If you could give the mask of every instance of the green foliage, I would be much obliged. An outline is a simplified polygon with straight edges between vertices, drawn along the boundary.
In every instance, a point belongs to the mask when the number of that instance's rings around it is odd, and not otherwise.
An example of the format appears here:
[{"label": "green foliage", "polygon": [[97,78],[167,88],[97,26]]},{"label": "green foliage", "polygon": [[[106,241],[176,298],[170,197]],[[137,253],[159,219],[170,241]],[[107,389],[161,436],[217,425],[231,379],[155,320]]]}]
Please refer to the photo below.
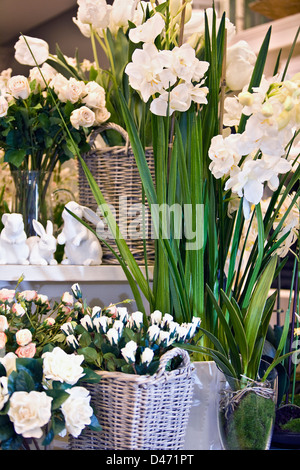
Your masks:
[{"label": "green foliage", "polygon": [[297,419],[292,419],[288,421],[288,422],[281,426],[281,428],[283,431],[287,431],[296,433],[300,433],[300,418],[295,418]]}]

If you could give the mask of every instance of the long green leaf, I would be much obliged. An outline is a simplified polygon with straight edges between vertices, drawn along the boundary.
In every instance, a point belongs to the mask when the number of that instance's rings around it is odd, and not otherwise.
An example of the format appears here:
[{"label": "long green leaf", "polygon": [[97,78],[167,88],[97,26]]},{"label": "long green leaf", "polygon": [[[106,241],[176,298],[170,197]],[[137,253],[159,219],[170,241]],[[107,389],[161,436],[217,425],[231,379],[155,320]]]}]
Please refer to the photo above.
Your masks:
[{"label": "long green leaf", "polygon": [[270,261],[265,269],[261,275],[256,285],[252,296],[250,302],[245,318],[245,329],[247,341],[249,349],[249,357],[251,357],[257,338],[258,333],[266,302],[269,292],[274,276],[277,261],[277,257],[275,255]]}]

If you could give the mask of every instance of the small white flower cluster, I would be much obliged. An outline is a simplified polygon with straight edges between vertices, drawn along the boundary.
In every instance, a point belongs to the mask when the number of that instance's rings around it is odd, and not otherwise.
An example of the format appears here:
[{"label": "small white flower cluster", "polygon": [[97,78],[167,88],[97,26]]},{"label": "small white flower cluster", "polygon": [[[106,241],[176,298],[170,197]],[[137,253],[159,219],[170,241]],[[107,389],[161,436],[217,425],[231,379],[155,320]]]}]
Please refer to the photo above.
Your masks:
[{"label": "small white flower cluster", "polygon": [[[151,314],[146,327],[145,326],[143,313],[139,311],[129,313],[126,307],[118,307],[112,304],[109,308],[102,311],[100,307],[95,307],[91,310],[91,314],[87,313],[81,318],[80,323],[85,330],[91,333],[100,333],[111,346],[120,347],[120,353],[127,363],[136,363],[137,359],[140,364],[149,365],[156,354],[161,354],[161,351],[166,349],[174,343],[182,343],[191,340],[200,327],[200,318],[194,317],[191,323],[180,324],[174,321],[172,315],[168,314],[163,314],[157,310]],[[62,325],[61,329],[65,333],[67,343],[75,349],[79,348],[80,338],[76,338],[76,322],[69,322]],[[140,344],[133,340],[129,341],[122,347],[124,337],[123,332],[127,328],[137,334]]]},{"label": "small white flower cluster", "polygon": [[[246,91],[248,86],[235,97],[226,97],[225,102],[225,109],[224,124],[229,127],[222,135],[215,136],[212,140],[209,152],[211,163],[209,167],[213,175],[217,178],[225,178],[225,190],[231,190],[233,194],[243,198],[244,216],[249,219],[252,205],[256,205],[262,201],[264,193],[265,184],[273,191],[277,189],[279,184],[279,174],[284,174],[292,170],[292,163],[286,156],[286,149],[293,136],[294,131],[299,127],[300,93],[300,77],[298,73],[293,78],[280,82],[279,77],[275,77],[270,80],[262,79],[261,84],[258,88],[253,89],[253,94]],[[237,126],[242,114],[248,116],[244,133],[230,133],[230,127]]]},{"label": "small white flower cluster", "polygon": [[26,438],[41,438],[43,433],[43,428],[51,419],[52,412],[51,408],[53,398],[47,394],[47,390],[52,388],[52,381],[58,381],[68,385],[65,390],[70,396],[61,404],[61,411],[65,420],[65,429],[75,437],[78,437],[86,425],[90,424],[93,413],[93,409],[90,405],[90,396],[88,391],[83,387],[76,385],[80,378],[84,376],[83,369],[81,365],[85,357],[75,354],[68,354],[58,347],[55,347],[52,352],[47,352],[43,354],[43,381],[44,391],[14,391],[10,396],[8,385],[9,376],[11,372],[16,371],[16,364],[17,356],[12,353],[8,353],[5,357],[0,360],[1,364],[6,368],[7,375],[2,377],[0,381],[0,409],[1,411],[8,400],[9,404],[8,416],[14,426],[15,432]]}]

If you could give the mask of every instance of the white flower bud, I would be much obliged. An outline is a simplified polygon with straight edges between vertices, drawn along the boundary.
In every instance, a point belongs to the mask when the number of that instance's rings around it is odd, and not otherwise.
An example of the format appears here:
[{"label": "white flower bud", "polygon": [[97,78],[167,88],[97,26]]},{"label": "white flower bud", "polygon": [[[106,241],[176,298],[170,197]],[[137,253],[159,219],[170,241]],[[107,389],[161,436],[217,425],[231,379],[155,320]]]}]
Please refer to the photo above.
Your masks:
[{"label": "white flower bud", "polygon": [[130,363],[134,363],[135,361],[135,356],[137,348],[137,344],[133,341],[131,341],[127,343],[125,347],[121,349],[121,352],[126,362]]},{"label": "white flower bud", "polygon": [[142,353],[141,358],[141,362],[144,364],[149,365],[153,358],[154,354],[153,350],[149,348],[145,348],[143,352]]}]

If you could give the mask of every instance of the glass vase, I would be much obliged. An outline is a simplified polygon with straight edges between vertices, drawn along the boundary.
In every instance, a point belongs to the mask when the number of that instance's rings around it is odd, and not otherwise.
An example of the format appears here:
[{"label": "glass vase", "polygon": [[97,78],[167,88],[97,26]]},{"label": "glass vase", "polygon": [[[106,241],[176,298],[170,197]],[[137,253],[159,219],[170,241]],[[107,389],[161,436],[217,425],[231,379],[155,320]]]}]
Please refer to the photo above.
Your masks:
[{"label": "glass vase", "polygon": [[220,395],[218,421],[220,439],[224,450],[268,450],[270,446],[275,419],[277,396],[277,373],[275,369],[271,372],[266,381],[262,382],[259,377],[262,376],[268,365],[261,364],[259,376],[255,381],[245,378],[239,380],[229,376],[224,375],[220,382]]},{"label": "glass vase", "polygon": [[45,227],[48,219],[52,219],[51,194],[50,188],[51,178],[51,174],[46,172],[30,170],[14,170],[11,172],[14,183],[14,192],[12,204],[12,212],[23,214],[24,228],[27,237],[36,235],[35,231],[32,224],[33,219],[38,220]]}]

